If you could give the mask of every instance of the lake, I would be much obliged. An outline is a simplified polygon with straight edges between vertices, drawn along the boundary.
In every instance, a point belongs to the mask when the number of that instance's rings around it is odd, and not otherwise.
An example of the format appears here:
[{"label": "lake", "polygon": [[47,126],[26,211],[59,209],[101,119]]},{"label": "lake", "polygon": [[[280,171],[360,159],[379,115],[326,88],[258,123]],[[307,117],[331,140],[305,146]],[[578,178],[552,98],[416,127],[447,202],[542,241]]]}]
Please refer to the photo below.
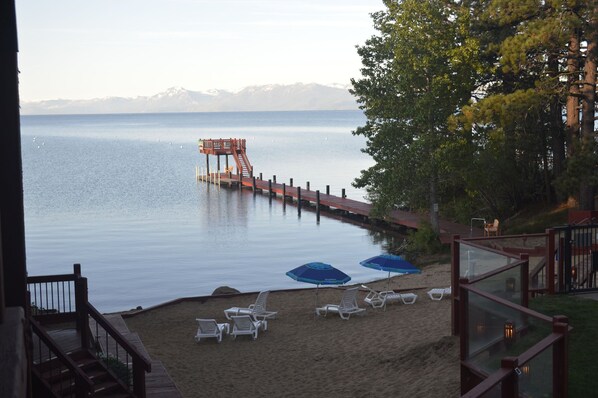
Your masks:
[{"label": "lake", "polygon": [[[150,114],[21,116],[27,264],[29,275],[72,273],[72,263],[82,263],[82,274],[89,278],[89,300],[101,311],[107,312],[154,305],[180,297],[208,295],[218,286],[227,285],[244,292],[272,289],[314,287],[290,279],[285,272],[307,262],[318,261],[329,263],[349,274],[356,283],[382,278],[384,274],[358,265],[359,261],[383,252],[387,236],[323,215],[318,224],[314,212],[304,209],[299,216],[295,206],[246,190],[222,188],[195,181],[195,166],[205,167],[205,156],[198,153],[197,140],[201,138],[241,138],[247,140],[247,153],[257,175],[261,172],[266,180],[276,174],[278,183],[294,179],[294,185],[304,187],[308,180],[313,191],[331,185],[331,194],[339,194],[344,187],[349,198],[363,200],[364,192],[350,186],[353,179],[374,162],[361,152],[366,140],[350,133],[366,120],[360,111],[313,111],[307,112],[253,112]],[[215,159],[212,155],[211,169],[215,170]]]}]

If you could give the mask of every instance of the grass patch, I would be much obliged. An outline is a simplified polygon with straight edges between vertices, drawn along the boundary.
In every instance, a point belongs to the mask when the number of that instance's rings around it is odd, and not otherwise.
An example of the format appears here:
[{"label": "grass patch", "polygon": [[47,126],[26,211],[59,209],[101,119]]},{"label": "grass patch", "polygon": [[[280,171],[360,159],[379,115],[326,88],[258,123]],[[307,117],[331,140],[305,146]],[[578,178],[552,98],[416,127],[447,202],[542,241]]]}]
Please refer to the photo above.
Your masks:
[{"label": "grass patch", "polygon": [[570,335],[569,346],[569,397],[587,397],[589,392],[598,390],[598,379],[596,375],[598,371],[598,341],[597,337],[598,323],[598,301],[571,296],[557,295],[536,298],[530,301],[530,308],[548,316],[563,315],[568,316],[570,325],[574,328]]},{"label": "grass patch", "polygon": [[565,204],[561,204],[556,206],[538,205],[529,207],[506,221],[502,229],[502,234],[512,235],[530,233],[543,233],[546,229],[567,224],[568,213],[570,208]]}]

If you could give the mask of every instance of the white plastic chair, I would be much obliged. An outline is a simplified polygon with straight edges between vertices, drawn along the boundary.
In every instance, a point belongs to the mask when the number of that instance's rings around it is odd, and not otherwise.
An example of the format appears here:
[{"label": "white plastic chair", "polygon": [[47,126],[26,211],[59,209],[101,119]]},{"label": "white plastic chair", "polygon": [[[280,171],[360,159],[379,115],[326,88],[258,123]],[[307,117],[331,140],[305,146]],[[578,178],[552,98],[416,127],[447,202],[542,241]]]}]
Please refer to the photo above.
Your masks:
[{"label": "white plastic chair", "polygon": [[267,299],[270,291],[263,291],[259,293],[259,294],[254,304],[252,304],[245,308],[239,307],[234,307],[224,310],[225,317],[228,319],[232,319],[231,316],[244,315],[251,315],[258,319],[266,320],[267,319],[275,319],[277,315],[277,311],[269,311],[266,309]]},{"label": "white plastic chair", "polygon": [[378,292],[365,285],[360,285],[369,291],[368,295],[364,298],[364,302],[370,305],[374,308],[380,308],[386,305],[385,304],[394,302],[401,301],[405,304],[414,304],[418,298],[417,294],[413,293],[399,293],[392,291],[384,291]]},{"label": "white plastic chair", "polygon": [[234,315],[230,317],[233,321],[233,327],[230,334],[234,340],[238,335],[251,335],[254,340],[257,339],[260,328],[265,331],[267,330],[267,320],[257,320],[253,318],[249,315],[242,315],[234,316]]},{"label": "white plastic chair", "polygon": [[345,290],[342,297],[339,305],[332,304],[328,304],[323,307],[316,308],[317,315],[322,315],[322,312],[326,316],[329,312],[338,313],[341,318],[347,320],[354,314],[361,314],[365,312],[365,308],[358,307],[356,298],[358,291],[358,287]]},{"label": "white plastic chair", "polygon": [[222,337],[224,333],[229,333],[229,323],[218,323],[213,319],[195,319],[198,323],[198,328],[197,332],[195,336],[195,341],[199,343],[202,338],[216,338],[218,343],[222,342]]},{"label": "white plastic chair", "polygon": [[450,296],[452,293],[452,289],[453,288],[450,287],[446,288],[434,288],[427,292],[427,293],[431,300],[438,301],[442,300],[445,296]]}]

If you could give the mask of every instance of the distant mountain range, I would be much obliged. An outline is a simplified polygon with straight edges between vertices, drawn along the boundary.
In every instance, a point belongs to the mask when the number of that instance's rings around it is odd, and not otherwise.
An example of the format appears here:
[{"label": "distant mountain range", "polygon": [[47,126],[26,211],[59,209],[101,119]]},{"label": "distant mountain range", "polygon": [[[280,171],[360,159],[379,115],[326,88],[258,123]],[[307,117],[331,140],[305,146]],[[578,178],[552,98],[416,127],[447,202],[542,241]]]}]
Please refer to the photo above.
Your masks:
[{"label": "distant mountain range", "polygon": [[331,110],[348,110],[359,109],[355,99],[346,88],[316,84],[304,84],[298,83],[291,85],[269,85],[248,87],[238,92],[232,92],[221,90],[214,90],[207,92],[192,91],[177,87],[170,88],[164,92],[151,96],[141,96],[133,98],[115,97],[100,98],[85,100],[66,100],[62,99],[38,101],[21,101],[21,114],[25,115],[38,114],[87,114],[188,112],[256,111]]}]

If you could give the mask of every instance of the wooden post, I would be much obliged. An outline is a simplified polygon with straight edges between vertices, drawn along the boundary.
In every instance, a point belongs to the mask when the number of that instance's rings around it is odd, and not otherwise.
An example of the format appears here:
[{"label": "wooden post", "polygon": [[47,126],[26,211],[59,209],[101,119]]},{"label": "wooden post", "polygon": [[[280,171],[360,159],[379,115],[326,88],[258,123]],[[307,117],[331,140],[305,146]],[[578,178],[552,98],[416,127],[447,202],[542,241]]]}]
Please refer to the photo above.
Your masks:
[{"label": "wooden post", "polygon": [[552,361],[553,365],[553,374],[552,378],[553,382],[553,389],[554,397],[561,398],[567,398],[568,384],[568,346],[569,322],[566,316],[559,315],[553,317],[553,332],[564,335],[562,339],[553,345],[553,357]]},{"label": "wooden post", "polygon": [[228,153],[226,156],[225,154],[225,166],[228,171],[229,166],[228,155],[229,157]]},{"label": "wooden post", "polygon": [[220,168],[220,156],[222,155],[218,154],[217,157],[217,169],[219,173],[221,169]]},{"label": "wooden post", "polygon": [[[461,315],[457,321],[458,324],[457,329],[460,330],[459,336],[460,340],[460,357],[461,361],[465,361],[469,354],[467,341],[468,337],[468,314],[467,310],[468,306],[468,292],[464,290],[459,282],[456,286],[457,286],[459,290],[463,289],[463,291],[456,292],[456,289],[452,288],[452,292],[459,295],[459,300],[457,304],[459,307],[459,311]],[[465,278],[460,278],[460,282],[466,283],[469,281]]]},{"label": "wooden post", "polygon": [[301,210],[301,187],[297,187],[297,201],[298,213],[300,216]]},{"label": "wooden post", "polygon": [[146,398],[146,390],[145,373],[142,362],[137,356],[133,356],[133,391],[136,396],[142,398]]},{"label": "wooden post", "polygon": [[310,183],[308,180],[306,183],[306,188],[308,192],[310,189]]},{"label": "wooden post", "polygon": [[263,180],[263,176],[261,172],[259,174],[259,179],[262,180]]},{"label": "wooden post", "polygon": [[209,154],[206,154],[206,175],[209,175],[210,171],[209,164]]},{"label": "wooden post", "polygon": [[282,194],[283,204],[286,200],[286,185],[284,182],[282,185]]},{"label": "wooden post", "polygon": [[345,188],[343,188],[342,191],[342,195],[341,195],[343,199],[347,197],[346,196]]},{"label": "wooden post", "polygon": [[520,259],[527,262],[520,268],[521,274],[520,276],[521,280],[521,292],[522,298],[521,305],[527,308],[529,303],[529,254],[521,254]]},{"label": "wooden post", "polygon": [[316,192],[316,216],[318,222],[320,219],[320,192],[318,189]]},{"label": "wooden post", "polygon": [[272,180],[268,180],[268,187],[269,197],[272,197]]},{"label": "wooden post", "polygon": [[0,71],[0,191],[0,212],[2,216],[0,221],[1,239],[0,246],[3,265],[0,275],[0,281],[3,285],[4,295],[4,304],[7,308],[12,306],[25,308],[30,304],[27,297],[27,278],[23,197],[23,186],[19,105],[18,76],[18,67],[17,56],[18,48],[15,1],[10,0],[0,2]]},{"label": "wooden post", "polygon": [[511,370],[511,372],[501,383],[501,398],[507,398],[518,397],[519,395],[518,391],[519,391],[518,375],[515,370],[518,368],[518,359],[515,357],[506,357],[501,360],[501,367],[506,368]]},{"label": "wooden post", "polygon": [[81,346],[85,349],[90,348],[89,335],[89,319],[87,311],[88,293],[87,278],[80,277],[75,280],[75,294],[77,318],[76,323],[77,330],[81,337]]},{"label": "wooden post", "polygon": [[256,190],[256,179],[254,175],[252,178],[252,187],[254,193]]},{"label": "wooden post", "polygon": [[326,185],[326,195],[330,195],[330,185]]},{"label": "wooden post", "polygon": [[293,178],[290,178],[290,182],[289,186],[292,187],[293,187]]},{"label": "wooden post", "polygon": [[275,183],[276,183],[276,175],[273,175],[272,181]]}]

